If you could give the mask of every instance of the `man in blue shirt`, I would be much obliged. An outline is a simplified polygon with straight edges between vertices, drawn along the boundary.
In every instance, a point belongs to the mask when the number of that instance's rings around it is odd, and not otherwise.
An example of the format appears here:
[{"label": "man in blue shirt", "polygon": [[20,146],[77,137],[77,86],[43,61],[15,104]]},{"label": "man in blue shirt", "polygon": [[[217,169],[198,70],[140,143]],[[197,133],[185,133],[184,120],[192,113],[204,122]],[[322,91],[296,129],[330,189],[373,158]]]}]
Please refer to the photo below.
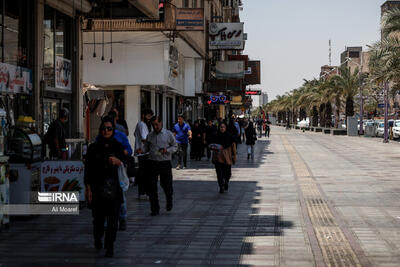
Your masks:
[{"label": "man in blue shirt", "polygon": [[186,168],[187,166],[187,151],[189,140],[193,139],[192,138],[192,134],[191,129],[189,124],[185,123],[183,115],[179,115],[178,118],[178,123],[174,125],[173,132],[175,136],[177,145],[178,145],[178,164],[176,168],[177,170],[182,168]]}]

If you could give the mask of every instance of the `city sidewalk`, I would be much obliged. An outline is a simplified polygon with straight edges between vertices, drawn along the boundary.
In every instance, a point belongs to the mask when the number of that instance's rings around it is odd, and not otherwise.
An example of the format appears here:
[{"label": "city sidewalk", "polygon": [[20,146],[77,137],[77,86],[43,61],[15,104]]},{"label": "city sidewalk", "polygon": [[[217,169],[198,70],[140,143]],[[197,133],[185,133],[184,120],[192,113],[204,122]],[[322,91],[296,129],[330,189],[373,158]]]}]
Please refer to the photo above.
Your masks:
[{"label": "city sidewalk", "polygon": [[289,131],[273,126],[270,139],[263,138],[257,142],[255,161],[247,160],[245,145],[239,145],[238,163],[233,167],[233,176],[227,193],[219,195],[215,172],[210,161],[190,162],[188,170],[174,170],[174,209],[170,212],[165,211],[164,195],[160,189],[161,207],[160,216],[150,217],[149,202],[136,200],[137,188],[129,190],[127,231],[118,233],[114,259],[103,259],[104,252],[96,252],[93,246],[90,210],[84,209],[77,217],[55,217],[43,216],[12,222],[10,229],[0,233],[0,266],[80,266],[85,265],[108,266],[205,266],[209,265],[232,266],[400,266],[400,207],[399,203],[400,191],[400,146],[379,143],[372,140],[305,133],[294,130]]}]

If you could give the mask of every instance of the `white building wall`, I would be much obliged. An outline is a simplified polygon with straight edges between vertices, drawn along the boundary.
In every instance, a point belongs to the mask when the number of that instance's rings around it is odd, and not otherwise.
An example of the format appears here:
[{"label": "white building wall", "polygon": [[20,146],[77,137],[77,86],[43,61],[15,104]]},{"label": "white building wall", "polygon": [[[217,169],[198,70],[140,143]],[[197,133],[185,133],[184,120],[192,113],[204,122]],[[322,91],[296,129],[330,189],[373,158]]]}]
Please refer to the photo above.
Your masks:
[{"label": "white building wall", "polygon": [[[140,38],[144,38],[146,34],[128,33],[118,32],[113,34],[113,64],[109,63],[111,53],[109,44],[106,45],[104,50],[105,54],[105,60],[101,61],[102,51],[102,33],[96,33],[96,58],[93,57],[94,48],[93,41],[93,32],[84,34],[84,44],[83,81],[99,85],[159,85],[166,84],[165,77],[166,68],[165,61],[165,41],[155,36],[153,32],[148,34],[148,40],[141,43]],[[109,33],[105,33],[105,42],[109,42]]]},{"label": "white building wall", "polygon": [[196,73],[195,82],[195,93],[198,94],[202,93],[203,89],[204,73],[204,60],[200,59],[201,58],[196,58],[195,61],[195,75]]},{"label": "white building wall", "polygon": [[141,117],[140,110],[140,86],[126,86],[125,89],[125,119],[128,125],[129,129],[130,132],[128,137],[130,143],[132,147],[133,150],[134,148],[135,141],[134,134],[135,128]]},{"label": "white building wall", "polygon": [[196,76],[196,72],[195,59],[193,58],[185,58],[184,63],[185,61],[185,86],[184,95],[188,97],[193,97],[195,96]]}]

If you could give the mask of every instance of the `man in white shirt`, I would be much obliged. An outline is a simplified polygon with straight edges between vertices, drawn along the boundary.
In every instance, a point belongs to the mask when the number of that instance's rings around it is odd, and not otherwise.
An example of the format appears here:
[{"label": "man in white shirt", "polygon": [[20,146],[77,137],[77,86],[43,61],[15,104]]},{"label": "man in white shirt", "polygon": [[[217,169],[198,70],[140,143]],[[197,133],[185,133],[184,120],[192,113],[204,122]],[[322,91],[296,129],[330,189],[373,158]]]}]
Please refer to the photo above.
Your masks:
[{"label": "man in white shirt", "polygon": [[146,143],[147,136],[151,130],[151,126],[150,121],[153,115],[153,111],[150,109],[146,109],[142,112],[141,121],[137,125],[134,133],[135,139],[135,155],[137,155],[139,163],[139,167],[137,175],[135,182],[138,186],[138,199],[146,198],[146,175],[148,175],[148,153]]}]

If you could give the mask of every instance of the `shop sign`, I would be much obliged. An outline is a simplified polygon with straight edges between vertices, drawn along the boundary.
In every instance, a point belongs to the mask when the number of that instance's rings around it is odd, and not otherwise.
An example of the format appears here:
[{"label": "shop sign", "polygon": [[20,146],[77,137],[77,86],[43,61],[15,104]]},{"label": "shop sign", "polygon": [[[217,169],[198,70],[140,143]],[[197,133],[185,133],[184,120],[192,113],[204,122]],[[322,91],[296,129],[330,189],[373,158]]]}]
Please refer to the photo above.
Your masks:
[{"label": "shop sign", "polygon": [[213,95],[209,97],[211,98],[206,102],[210,105],[213,104],[225,104],[229,103],[228,97],[224,95]]},{"label": "shop sign", "polygon": [[176,30],[197,30],[201,31],[204,30],[204,9],[202,8],[178,8],[176,14]]},{"label": "shop sign", "polygon": [[30,69],[18,66],[8,64],[4,63],[0,63],[0,92],[13,93],[23,93],[27,94],[31,93],[32,89],[32,72]]},{"label": "shop sign", "polygon": [[70,60],[60,57],[56,56],[55,65],[55,87],[61,89],[67,90],[71,91],[72,75],[72,65]]},{"label": "shop sign", "polygon": [[244,77],[244,62],[242,61],[217,61],[216,64],[216,78],[219,79],[243,79]]},{"label": "shop sign", "polygon": [[84,189],[84,165],[82,161],[46,161],[41,164],[41,192],[79,192],[80,201],[84,201],[83,187]]},{"label": "shop sign", "polygon": [[260,84],[261,82],[260,63],[260,61],[248,61],[248,65],[250,70],[250,73],[246,73],[244,80],[245,84],[248,85]]},{"label": "shop sign", "polygon": [[254,95],[261,95],[261,90],[248,90],[244,93],[247,95],[251,95],[249,96]]},{"label": "shop sign", "polygon": [[244,44],[243,29],[244,23],[211,23],[209,27],[209,49],[214,50],[224,49],[231,50],[244,50]]}]

